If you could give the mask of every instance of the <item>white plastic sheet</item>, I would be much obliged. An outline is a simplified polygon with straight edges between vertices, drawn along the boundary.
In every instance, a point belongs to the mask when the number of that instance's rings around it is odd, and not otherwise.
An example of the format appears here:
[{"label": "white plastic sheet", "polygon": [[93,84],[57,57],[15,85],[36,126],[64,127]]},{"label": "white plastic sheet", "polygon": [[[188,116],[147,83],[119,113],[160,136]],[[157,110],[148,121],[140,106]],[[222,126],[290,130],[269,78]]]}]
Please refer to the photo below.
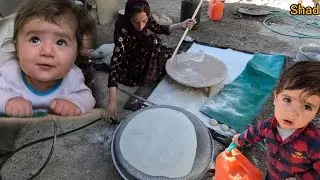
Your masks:
[{"label": "white plastic sheet", "polygon": [[[220,124],[216,126],[211,126],[209,122],[210,122],[210,118],[199,111],[200,108],[205,102],[208,98],[207,94],[205,93],[203,89],[198,89],[187,87],[183,85],[178,84],[174,81],[170,84],[167,77],[160,82],[153,92],[149,97],[148,100],[156,104],[161,105],[170,105],[180,107],[185,109],[194,114],[208,127],[214,130],[220,134],[231,137],[230,136],[234,135],[229,131],[224,131],[220,128]],[[224,82],[226,84],[231,82],[239,75],[240,75],[245,68],[247,63],[254,55],[228,49],[223,49],[201,45],[196,43],[194,43],[187,52],[200,52],[217,57],[220,60],[225,63],[228,69],[228,76]]]}]

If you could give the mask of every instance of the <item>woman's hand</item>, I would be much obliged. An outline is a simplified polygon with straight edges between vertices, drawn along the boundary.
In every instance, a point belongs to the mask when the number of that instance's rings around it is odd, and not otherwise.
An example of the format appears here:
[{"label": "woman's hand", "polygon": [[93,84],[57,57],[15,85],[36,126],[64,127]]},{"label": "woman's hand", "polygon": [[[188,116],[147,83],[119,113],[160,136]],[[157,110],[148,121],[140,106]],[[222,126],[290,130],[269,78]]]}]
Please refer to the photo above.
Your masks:
[{"label": "woman's hand", "polygon": [[189,28],[190,29],[197,23],[195,19],[189,19],[191,18],[188,19],[181,23],[181,28],[184,29]]},{"label": "woman's hand", "polygon": [[106,108],[104,112],[103,113],[103,118],[105,121],[109,123],[110,122],[117,121],[117,108],[116,101],[114,100],[109,100]]},{"label": "woman's hand", "polygon": [[102,115],[102,118],[108,123],[113,121],[116,122],[118,121],[117,115],[117,111],[116,96],[116,87],[110,87],[109,90],[109,97],[106,108]]},{"label": "woman's hand", "polygon": [[196,25],[196,20],[194,19],[190,19],[190,18],[184,21],[185,22],[177,23],[173,24],[169,26],[169,31],[170,33],[174,31],[174,30],[178,30],[185,29],[188,27],[190,30],[194,25],[195,23]]}]

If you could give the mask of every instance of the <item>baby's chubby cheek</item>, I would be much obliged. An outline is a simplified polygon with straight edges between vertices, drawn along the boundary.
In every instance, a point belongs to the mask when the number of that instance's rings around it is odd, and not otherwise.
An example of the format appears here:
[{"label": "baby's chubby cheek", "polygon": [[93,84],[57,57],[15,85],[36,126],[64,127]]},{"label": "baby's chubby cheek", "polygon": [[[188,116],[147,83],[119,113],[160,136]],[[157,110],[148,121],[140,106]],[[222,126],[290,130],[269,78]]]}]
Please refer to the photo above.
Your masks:
[{"label": "baby's chubby cheek", "polygon": [[71,63],[73,64],[62,64],[56,68],[56,72],[55,74],[61,78],[67,75],[68,73],[72,68],[72,66],[75,64]]}]

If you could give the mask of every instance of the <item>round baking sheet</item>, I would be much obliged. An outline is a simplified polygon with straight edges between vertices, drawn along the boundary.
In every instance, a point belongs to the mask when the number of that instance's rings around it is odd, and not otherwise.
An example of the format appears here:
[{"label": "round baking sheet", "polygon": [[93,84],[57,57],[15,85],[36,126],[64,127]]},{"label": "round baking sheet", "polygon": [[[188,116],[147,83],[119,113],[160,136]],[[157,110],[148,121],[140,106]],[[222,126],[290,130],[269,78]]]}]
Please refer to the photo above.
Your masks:
[{"label": "round baking sheet", "polygon": [[173,79],[179,83],[190,87],[199,88],[210,87],[220,83],[226,79],[228,74],[228,70],[225,64],[217,58],[203,53],[184,53],[176,55],[173,59],[169,59],[166,64],[166,70],[169,76]]},{"label": "round baking sheet", "polygon": [[[122,121],[116,130],[112,141],[111,150],[113,161],[120,175],[125,179],[136,179],[151,180],[155,179],[160,180],[180,180],[197,179],[201,179],[205,175],[206,171],[211,167],[208,166],[212,163],[214,154],[213,149],[213,141],[210,133],[204,124],[196,116],[189,112],[181,108],[171,106],[163,105],[154,105],[156,106],[147,107],[135,112]],[[144,111],[151,110],[155,108],[166,108],[180,112],[187,116],[190,121],[193,125],[196,133],[197,142],[196,153],[193,165],[191,170],[189,174],[185,176],[177,178],[171,178],[164,176],[152,176],[148,174],[144,173],[140,171],[129,163],[126,160],[123,156],[120,149],[120,142],[122,134],[130,122],[135,121],[135,117]],[[137,128],[137,132],[141,131]],[[166,147],[170,149],[170,146]],[[131,148],[136,148],[135,146]]]}]

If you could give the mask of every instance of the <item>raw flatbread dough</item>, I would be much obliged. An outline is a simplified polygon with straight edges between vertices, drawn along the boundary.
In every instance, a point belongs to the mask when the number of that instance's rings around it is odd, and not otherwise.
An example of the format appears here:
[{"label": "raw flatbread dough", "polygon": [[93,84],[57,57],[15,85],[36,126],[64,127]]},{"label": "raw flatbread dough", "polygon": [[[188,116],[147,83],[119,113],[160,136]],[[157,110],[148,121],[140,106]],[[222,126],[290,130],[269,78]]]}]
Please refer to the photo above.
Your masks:
[{"label": "raw flatbread dough", "polygon": [[176,178],[186,176],[191,172],[196,154],[197,142],[195,129],[192,123],[187,116],[180,112],[172,109],[164,108],[156,108],[143,111],[137,115],[128,123],[121,136],[120,141],[120,151],[129,164],[144,173],[153,176],[163,176],[171,178]]},{"label": "raw flatbread dough", "polygon": [[197,88],[210,87],[219,83],[225,80],[228,74],[228,70],[226,66],[223,62],[219,60],[215,57],[202,53],[184,53],[176,55],[173,59],[169,59],[166,64],[166,70],[170,77],[176,81],[187,86],[193,87]]}]

